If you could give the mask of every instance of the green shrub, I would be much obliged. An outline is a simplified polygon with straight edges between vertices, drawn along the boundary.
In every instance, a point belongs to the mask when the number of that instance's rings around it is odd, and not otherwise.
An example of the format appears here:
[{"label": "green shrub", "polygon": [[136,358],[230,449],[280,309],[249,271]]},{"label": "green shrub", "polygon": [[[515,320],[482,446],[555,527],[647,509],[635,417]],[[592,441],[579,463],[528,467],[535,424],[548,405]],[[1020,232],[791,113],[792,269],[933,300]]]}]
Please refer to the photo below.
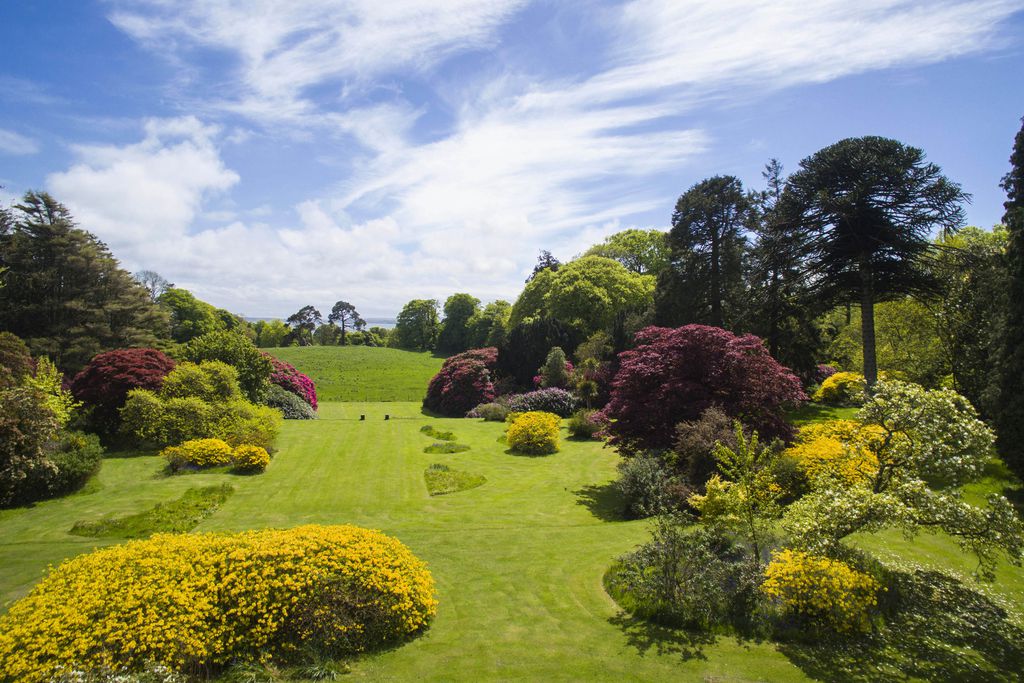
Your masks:
[{"label": "green shrub", "polygon": [[105,451],[96,435],[73,431],[64,431],[48,449],[48,458],[57,470],[48,483],[49,497],[63,495],[77,490],[83,486],[88,479],[98,471]]},{"label": "green shrub", "polygon": [[825,379],[812,397],[813,401],[838,406],[858,406],[864,403],[866,383],[863,375],[851,372],[838,372]]},{"label": "green shrub", "polygon": [[273,383],[269,388],[265,404],[282,412],[284,419],[316,419],[317,415],[315,410],[303,399]]},{"label": "green shrub", "polygon": [[257,402],[261,401],[269,387],[269,380],[273,369],[271,361],[247,338],[233,331],[209,332],[192,339],[181,348],[182,359],[198,363],[205,361],[221,361],[236,369],[241,390],[250,401]]},{"label": "green shrub", "polygon": [[737,446],[734,428],[734,420],[718,407],[713,406],[704,410],[697,420],[680,422],[676,427],[676,436],[672,451],[666,457],[668,464],[688,482],[693,486],[702,487],[713,474],[717,472],[717,467],[713,452],[716,443],[720,443],[730,448]]},{"label": "green shrub", "polygon": [[58,423],[51,410],[47,407],[42,393],[32,387],[15,387],[8,389],[0,390],[0,506],[17,505],[46,497],[48,488],[45,484],[55,473],[55,468],[46,456],[46,448],[58,434]]},{"label": "green shrub", "polygon": [[582,439],[592,439],[604,429],[607,425],[607,421],[600,411],[589,409],[582,409],[575,412],[569,419],[567,424],[570,434],[574,437]]},{"label": "green shrub", "polygon": [[705,631],[722,626],[732,626],[744,631],[751,631],[759,614],[761,576],[744,551],[729,538],[707,527],[687,528],[685,518],[661,517],[650,541],[619,560],[606,577],[609,592],[624,609],[639,617],[666,624]]},{"label": "green shrub", "polygon": [[196,397],[211,403],[234,400],[240,397],[237,371],[232,367],[220,361],[207,361],[200,364],[185,362],[178,364],[164,379],[160,394],[163,398],[173,398]]},{"label": "green shrub", "polygon": [[513,451],[526,454],[541,455],[556,453],[559,449],[559,436],[560,418],[555,414],[538,411],[532,411],[516,415],[506,431],[507,443]]},{"label": "green shrub", "polygon": [[672,498],[669,492],[670,476],[659,458],[649,453],[623,460],[618,465],[619,476],[614,485],[622,494],[626,515],[631,518],[638,519],[657,515],[667,510],[671,505]]},{"label": "green shrub", "polygon": [[145,538],[157,532],[188,532],[216,511],[235,490],[229,484],[223,484],[201,488],[189,488],[179,499],[164,503],[157,503],[154,507],[142,512],[121,517],[106,517],[96,521],[78,522],[71,528],[70,533],[81,536],[99,538]]},{"label": "green shrub", "polygon": [[162,450],[160,455],[167,460],[169,467],[175,471],[183,469],[198,469],[222,466],[231,464],[234,452],[231,446],[222,440],[214,438],[188,440],[177,446],[168,447]]},{"label": "green shrub", "polygon": [[477,406],[471,411],[467,413],[467,417],[476,418],[481,418],[486,421],[500,422],[504,422],[509,412],[508,407],[502,404],[493,402],[489,403],[484,403]]}]

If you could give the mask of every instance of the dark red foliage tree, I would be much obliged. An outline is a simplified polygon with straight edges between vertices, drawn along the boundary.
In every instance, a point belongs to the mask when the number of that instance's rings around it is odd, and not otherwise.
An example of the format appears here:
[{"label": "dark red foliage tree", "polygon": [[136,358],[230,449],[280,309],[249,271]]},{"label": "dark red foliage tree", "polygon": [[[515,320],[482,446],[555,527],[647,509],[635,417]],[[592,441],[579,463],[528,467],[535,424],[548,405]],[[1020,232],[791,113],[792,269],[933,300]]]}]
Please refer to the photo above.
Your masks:
[{"label": "dark red foliage tree", "polygon": [[450,357],[444,362],[441,369],[431,380],[423,403],[424,407],[439,414],[454,417],[463,417],[470,410],[480,404],[494,401],[495,391],[492,379],[492,372],[497,362],[498,352],[493,346],[487,348],[470,350]]},{"label": "dark red foliage tree", "polygon": [[647,327],[636,335],[637,347],[620,354],[620,368],[613,382],[612,396],[604,412],[613,420],[609,428],[610,442],[628,454],[647,449],[671,448],[678,422],[697,420],[708,407],[717,406],[730,417],[738,419],[767,438],[790,438],[793,430],[784,418],[783,409],[786,404],[806,400],[799,378],[772,358],[760,338],[750,334],[739,336],[719,328],[700,325],[689,325],[677,328]]},{"label": "dark red foliage tree", "polygon": [[272,368],[270,382],[294,394],[311,406],[315,410],[319,407],[314,382],[306,375],[300,372],[293,366],[268,354],[262,354],[271,361]]},{"label": "dark red foliage tree", "polygon": [[175,367],[175,362],[161,351],[149,348],[135,348],[115,350],[98,354],[74,377],[70,388],[76,398],[92,408],[91,417],[95,427],[107,433],[114,433],[119,423],[118,410],[124,405],[129,391],[138,388],[156,391],[161,388],[164,378]]}]

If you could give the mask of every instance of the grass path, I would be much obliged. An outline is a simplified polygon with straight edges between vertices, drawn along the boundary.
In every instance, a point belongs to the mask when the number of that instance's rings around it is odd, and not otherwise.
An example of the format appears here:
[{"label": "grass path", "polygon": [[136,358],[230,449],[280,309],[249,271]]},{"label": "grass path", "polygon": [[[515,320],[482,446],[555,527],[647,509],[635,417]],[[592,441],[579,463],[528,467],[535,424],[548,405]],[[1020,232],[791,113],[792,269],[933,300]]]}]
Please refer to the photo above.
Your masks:
[{"label": "grass path", "polygon": [[264,350],[274,356],[293,365],[302,372],[310,376],[316,385],[319,399],[323,401],[354,401],[367,402],[420,401],[430,380],[440,368],[444,359],[427,352],[417,352],[395,349],[360,346],[271,347]]},{"label": "grass path", "polygon": [[[162,477],[162,463],[154,456],[107,459],[91,490],[67,498],[0,513],[0,603],[25,594],[49,564],[112,541],[71,536],[67,532],[76,521],[137,512],[180,496],[186,488],[230,482],[237,490],[198,530],[237,530],[316,523],[350,523],[379,529],[400,539],[429,564],[437,583],[440,605],[434,625],[421,637],[394,649],[358,660],[349,679],[408,681],[489,680],[610,680],[795,681],[811,679],[774,645],[722,637],[704,643],[623,617],[603,589],[602,576],[612,559],[647,539],[648,523],[618,521],[615,496],[608,484],[615,476],[616,453],[594,442],[563,441],[562,452],[542,458],[506,454],[500,424],[422,416],[418,403],[324,403],[319,421],[286,421],[275,458],[265,475],[246,477],[218,473]],[[431,498],[423,481],[423,469],[434,461],[487,477],[483,487]],[[905,543],[896,536],[884,542],[926,561],[956,559],[957,568],[970,566],[947,539],[926,536],[926,543]],[[419,432],[426,423],[452,432],[472,450],[448,456],[421,452],[432,440]],[[1019,600],[1023,587],[1019,570],[1003,570],[1000,590]]]}]

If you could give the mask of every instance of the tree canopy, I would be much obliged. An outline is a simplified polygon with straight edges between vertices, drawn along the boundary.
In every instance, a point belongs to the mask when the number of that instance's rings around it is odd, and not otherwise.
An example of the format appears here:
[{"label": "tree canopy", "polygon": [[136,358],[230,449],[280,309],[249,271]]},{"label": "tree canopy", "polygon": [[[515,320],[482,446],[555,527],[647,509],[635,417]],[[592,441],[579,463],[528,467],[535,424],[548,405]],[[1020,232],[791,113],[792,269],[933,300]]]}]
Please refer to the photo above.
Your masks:
[{"label": "tree canopy", "polygon": [[632,228],[609,235],[602,243],[593,246],[585,252],[584,256],[600,256],[616,260],[631,271],[640,274],[657,275],[669,264],[670,254],[667,234],[661,230]]},{"label": "tree canopy", "polygon": [[28,192],[14,210],[0,213],[0,267],[3,285],[0,289],[0,328],[23,338],[35,355],[47,355],[65,372],[78,370],[98,352],[113,348],[151,346],[168,333],[167,315],[151,301],[148,291],[118,264],[105,245],[90,233],[77,228],[68,209],[46,193]]},{"label": "tree canopy", "polygon": [[432,350],[435,346],[439,330],[438,309],[438,302],[433,299],[420,299],[407,302],[397,317],[396,325],[390,339],[391,344],[398,348],[417,350]]},{"label": "tree canopy", "polygon": [[907,294],[932,293],[937,287],[926,262],[933,253],[932,232],[937,228],[950,233],[961,227],[963,217],[962,203],[969,198],[958,185],[948,180],[937,165],[925,162],[923,151],[888,138],[870,136],[842,140],[801,161],[799,170],[789,177],[781,200],[784,217],[800,233],[804,273],[812,283],[819,302],[826,304],[860,303],[861,311],[865,378],[870,386],[877,380],[874,320],[874,303]]},{"label": "tree canopy", "polygon": [[1008,243],[1006,253],[1008,284],[1000,370],[1001,374],[1000,411],[998,419],[1000,450],[1019,475],[1024,475],[1024,375],[1024,120],[1021,129],[1016,135],[1011,160],[1011,169],[1003,179],[1002,186],[1007,193],[1004,220],[1008,233]]},{"label": "tree canopy", "polygon": [[471,319],[479,310],[480,300],[467,293],[457,293],[450,296],[444,304],[444,318],[437,343],[438,350],[447,353],[457,353],[470,348],[470,332],[469,323]]}]

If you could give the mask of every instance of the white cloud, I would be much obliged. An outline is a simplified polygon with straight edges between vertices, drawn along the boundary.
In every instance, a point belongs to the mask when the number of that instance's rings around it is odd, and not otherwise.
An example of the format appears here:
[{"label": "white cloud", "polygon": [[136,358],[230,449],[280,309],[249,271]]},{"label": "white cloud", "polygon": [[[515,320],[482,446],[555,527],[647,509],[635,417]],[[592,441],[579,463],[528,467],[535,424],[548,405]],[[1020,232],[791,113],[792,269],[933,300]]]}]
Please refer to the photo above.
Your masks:
[{"label": "white cloud", "polygon": [[[374,308],[364,314],[394,312],[405,300],[469,290],[481,298],[514,297],[540,248],[567,259],[640,214],[672,204],[658,180],[687,172],[687,163],[715,149],[714,132],[687,121],[702,105],[889,67],[925,64],[993,48],[999,23],[1023,5],[1019,0],[817,0],[636,0],[590,13],[592,6],[576,8],[581,21],[603,21],[606,39],[578,71],[543,80],[509,62],[500,73],[470,70],[458,87],[434,81],[431,71],[453,54],[495,46],[502,27],[526,0],[459,0],[451,2],[196,2],[118,2],[112,21],[142,43],[187,62],[196,47],[227,52],[231,66],[213,82],[237,83],[203,109],[213,119],[226,111],[247,117],[258,133],[239,127],[226,137],[194,118],[152,121],[141,143],[119,147],[78,147],[79,163],[51,178],[51,185],[83,221],[142,267],[151,267],[220,305],[251,314],[285,314],[305,303],[327,304],[340,297]],[[224,226],[189,234],[207,199],[232,188],[240,179],[220,158],[221,143],[244,147],[251,137],[279,135],[284,127],[306,133],[317,156],[333,153],[323,140],[326,130],[353,137],[363,150],[356,156],[347,145],[334,190],[296,204],[292,221],[264,224],[283,207],[211,207],[202,216]],[[437,112],[441,100],[443,111],[428,137],[416,126]],[[374,88],[390,92],[383,102],[359,96]]]},{"label": "white cloud", "polygon": [[38,142],[30,138],[9,130],[0,129],[0,154],[16,155],[16,156],[36,154],[39,150]]}]

